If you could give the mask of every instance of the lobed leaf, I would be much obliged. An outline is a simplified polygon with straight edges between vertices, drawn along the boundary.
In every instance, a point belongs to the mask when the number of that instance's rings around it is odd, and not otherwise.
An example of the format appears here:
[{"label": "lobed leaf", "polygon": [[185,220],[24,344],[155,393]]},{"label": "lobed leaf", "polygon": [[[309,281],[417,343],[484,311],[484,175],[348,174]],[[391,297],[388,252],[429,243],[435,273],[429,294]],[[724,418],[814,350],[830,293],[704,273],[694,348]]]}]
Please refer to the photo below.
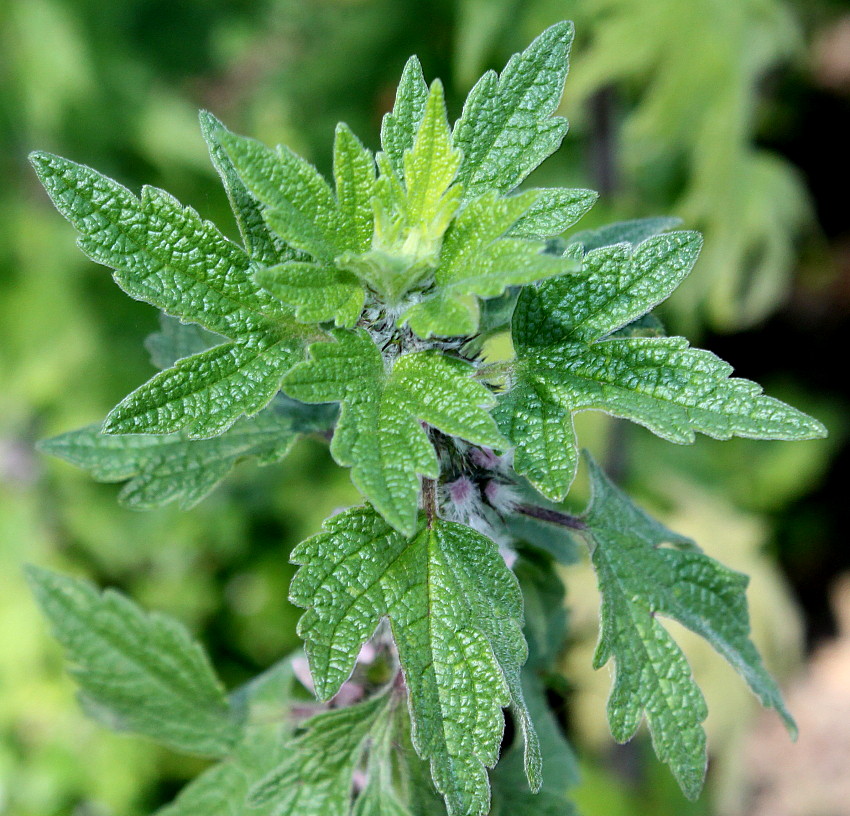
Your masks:
[{"label": "lobed leaf", "polygon": [[227,756],[241,736],[242,722],[238,712],[230,705],[204,651],[178,621],[158,613],[146,613],[124,596],[110,589],[100,593],[89,583],[28,565],[26,574],[40,607],[51,623],[54,634],[65,648],[70,672],[79,684],[88,710],[117,730],[135,731],[182,752],[214,757]]},{"label": "lobed leaf", "polygon": [[85,469],[99,482],[127,482],[119,494],[119,502],[135,509],[150,509],[176,500],[183,509],[189,509],[206,497],[241,459],[255,457],[261,465],[278,461],[286,455],[300,434],[326,430],[332,426],[335,413],[326,406],[307,406],[278,395],[268,408],[252,417],[239,420],[220,436],[209,439],[190,439],[185,432],[163,435],[106,435],[100,432],[100,425],[92,425],[41,442],[38,449]]},{"label": "lobed leaf", "polygon": [[596,191],[581,189],[545,188],[533,191],[538,193],[533,203],[511,229],[509,234],[513,237],[541,240],[558,236],[573,225],[591,209],[598,197]]},{"label": "lobed leaf", "polygon": [[647,719],[656,753],[671,768],[685,795],[694,800],[702,787],[706,764],[706,742],[701,724],[708,711],[683,654],[659,620],[659,616],[671,617],[706,639],[738,671],[765,706],[778,710],[792,734],[797,732],[775,682],[765,670],[757,651],[749,638],[749,622],[745,594],[748,579],[699,552],[692,541],[672,533],[634,506],[591,461],[592,500],[586,516],[593,565],[598,577],[602,601],[600,638],[593,662],[597,669],[613,658],[615,662],[614,684],[607,708],[612,734],[620,743],[632,738],[643,716]]},{"label": "lobed leaf", "polygon": [[352,467],[352,480],[379,512],[397,529],[410,533],[415,529],[420,474],[434,479],[440,474],[437,458],[422,422],[430,424],[447,434],[492,447],[505,444],[486,408],[493,405],[493,397],[485,387],[471,379],[472,367],[467,363],[432,350],[402,354],[388,372],[379,349],[362,328],[353,333],[334,329],[335,342],[314,344],[310,350],[310,359],[292,368],[281,385],[287,394],[305,403],[342,402],[342,410],[330,449],[337,463]]},{"label": "lobed leaf", "polygon": [[488,191],[509,192],[559,146],[567,130],[567,120],[552,116],[561,98],[568,69],[568,55],[573,36],[572,23],[562,22],[549,28],[533,41],[525,51],[512,57],[499,77],[492,71],[485,73],[468,95],[461,116],[453,128],[454,146],[463,152],[463,159],[456,179],[463,185],[466,200],[471,200]]},{"label": "lobed leaf", "polygon": [[737,436],[768,439],[808,439],[826,433],[820,423],[780,401],[763,395],[759,386],[749,380],[730,378],[731,367],[709,352],[690,348],[684,338],[607,336],[641,316],[666,297],[687,274],[697,257],[700,241],[694,233],[681,232],[651,238],[632,249],[625,243],[592,251],[585,257],[583,275],[558,278],[522,292],[514,314],[514,343],[517,353],[514,388],[502,398],[494,414],[502,430],[516,445],[515,466],[547,497],[560,500],[570,487],[578,460],[572,416],[576,411],[595,409],[638,422],[666,439],[680,443],[692,442],[696,431],[721,439]]},{"label": "lobed leaf", "polygon": [[[421,758],[430,760],[435,785],[444,796],[450,816],[483,816],[489,807],[489,789],[485,768],[495,764],[504,724],[500,708],[512,703],[526,720],[525,702],[513,682],[527,654],[521,631],[522,603],[518,585],[491,540],[460,524],[435,520],[430,527],[422,523],[411,539],[395,531],[370,507],[351,509],[324,522],[326,531],[299,544],[291,559],[302,566],[291,583],[291,602],[307,609],[299,623],[299,634],[304,637],[318,696],[325,699],[333,695],[351,673],[361,645],[370,638],[383,616],[390,620],[410,696],[414,746]],[[531,731],[532,751],[537,740]]]}]

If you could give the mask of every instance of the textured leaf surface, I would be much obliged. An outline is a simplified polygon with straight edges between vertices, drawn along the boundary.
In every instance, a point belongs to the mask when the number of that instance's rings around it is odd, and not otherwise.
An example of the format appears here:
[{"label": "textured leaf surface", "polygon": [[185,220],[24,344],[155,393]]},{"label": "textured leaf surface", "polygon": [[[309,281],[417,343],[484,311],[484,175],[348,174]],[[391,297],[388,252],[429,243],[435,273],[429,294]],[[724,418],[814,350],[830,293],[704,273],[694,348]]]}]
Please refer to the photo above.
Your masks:
[{"label": "textured leaf surface", "polygon": [[445,798],[451,816],[487,813],[489,794],[486,767],[495,765],[504,724],[501,708],[512,702],[526,716],[520,690],[513,685],[527,654],[521,632],[522,604],[519,588],[492,541],[465,526],[436,520],[432,528],[423,525],[411,539],[393,530],[370,507],[349,510],[326,521],[325,532],[304,541],[293,552],[292,561],[302,565],[291,585],[292,602],[307,609],[299,624],[319,696],[328,699],[350,675],[361,644],[368,640],[383,617],[389,617],[410,694],[414,744],[419,755],[430,761],[435,784]]},{"label": "textured leaf surface", "polygon": [[636,245],[654,236],[675,228],[681,225],[681,219],[674,217],[651,217],[619,222],[591,230],[587,230],[576,233],[570,237],[569,243],[580,245],[585,252],[621,243],[627,243]]},{"label": "textured leaf surface", "polygon": [[490,190],[507,193],[519,184],[537,165],[558,148],[567,130],[567,120],[552,116],[561,98],[568,69],[568,55],[573,36],[572,23],[563,22],[550,27],[531,43],[525,51],[512,57],[499,77],[492,71],[487,72],[472,89],[453,132],[454,144],[464,155],[458,175],[467,199],[473,199]]},{"label": "textured leaf surface", "polygon": [[211,160],[222,181],[237,222],[245,249],[251,259],[265,265],[272,265],[291,258],[294,252],[269,231],[262,214],[262,205],[250,192],[242,181],[220,141],[220,135],[228,131],[223,124],[209,112],[201,111],[199,115],[202,133],[208,146]]},{"label": "textured leaf surface", "polygon": [[71,674],[77,679],[88,707],[118,730],[136,731],[179,751],[214,757],[227,755],[241,736],[241,718],[228,703],[222,687],[200,645],[193,641],[181,623],[163,615],[145,612],[121,594],[110,590],[100,593],[90,583],[29,566],[26,573],[41,608],[50,621],[55,635],[65,648]]},{"label": "textured leaf surface", "polygon": [[291,695],[294,679],[291,663],[288,659],[279,663],[231,695],[234,706],[247,711],[243,738],[229,757],[208,769],[186,786],[172,803],[156,812],[156,816],[267,816],[273,815],[273,804],[255,808],[248,806],[249,790],[275,768],[290,754],[294,719],[290,716]]},{"label": "textured leaf surface", "polygon": [[701,724],[708,711],[682,652],[660,622],[659,616],[672,618],[706,639],[741,675],[766,707],[776,708],[793,734],[796,730],[774,680],[770,677],[749,637],[749,620],[745,595],[748,577],[729,569],[698,551],[691,541],[669,531],[633,505],[591,461],[592,499],[586,519],[591,539],[591,555],[602,597],[601,630],[593,665],[599,669],[612,658],[615,662],[614,684],[607,708],[612,734],[621,743],[631,738],[645,715],[657,755],[670,766],[684,793],[694,799],[702,788],[706,762],[705,736]]},{"label": "textured leaf surface", "polygon": [[136,509],[150,509],[177,500],[183,509],[189,509],[203,499],[230,471],[239,460],[256,456],[260,465],[275,462],[284,457],[300,434],[326,430],[332,426],[336,414],[331,406],[308,406],[278,395],[269,407],[252,417],[239,420],[219,437],[194,441],[184,433],[161,435],[106,435],[100,432],[100,425],[92,425],[39,443],[40,450],[63,459],[88,471],[98,481],[109,482],[127,481],[119,496],[121,503]]},{"label": "textured leaf surface", "polygon": [[388,695],[381,695],[365,702],[316,715],[304,725],[307,731],[290,746],[290,751],[284,762],[256,784],[250,792],[249,804],[253,806],[270,806],[274,816],[326,816],[333,814],[344,816],[349,813],[353,790],[353,775],[360,762],[370,736],[387,715]]},{"label": "textured leaf surface", "polygon": [[562,499],[573,480],[578,457],[571,415],[579,410],[597,409],[638,422],[664,438],[679,443],[692,442],[696,431],[721,439],[737,436],[772,439],[805,439],[823,435],[825,431],[817,421],[775,399],[763,395],[757,383],[730,377],[731,367],[709,352],[690,348],[684,338],[608,336],[636,319],[664,300],[692,268],[701,242],[695,233],[679,232],[651,238],[632,250],[626,243],[595,250],[586,255],[582,275],[567,275],[523,290],[514,313],[514,344],[517,355],[515,384],[494,412],[503,431],[516,445],[515,467],[549,498]]},{"label": "textured leaf surface", "polygon": [[40,178],[60,212],[80,231],[79,245],[93,260],[113,268],[115,280],[127,293],[185,321],[192,322],[234,341],[181,361],[129,395],[109,416],[103,430],[110,433],[168,433],[185,428],[192,437],[212,436],[227,428],[241,415],[255,413],[266,405],[278,389],[280,376],[302,354],[304,329],[295,325],[287,308],[253,283],[249,256],[190,208],[184,208],[167,193],[147,186],[139,199],[118,183],[84,166],[44,153],[33,153],[31,158]]},{"label": "textured leaf surface", "polygon": [[543,245],[537,242],[503,237],[534,204],[539,197],[539,191],[531,191],[522,195],[501,199],[494,193],[486,194],[466,206],[446,234],[435,276],[435,294],[411,307],[402,317],[420,337],[438,336],[457,336],[473,334],[478,326],[478,302],[476,297],[498,297],[508,286],[528,283],[575,269],[577,264],[570,259],[542,254]]},{"label": "textured leaf surface", "polygon": [[404,179],[404,167],[403,160],[405,152],[412,148],[416,134],[423,117],[429,93],[418,58],[412,55],[406,64],[397,91],[393,111],[385,115],[382,123],[381,136],[382,146],[398,178]]},{"label": "textured leaf surface", "polygon": [[596,191],[581,189],[548,188],[534,191],[537,195],[532,205],[510,230],[512,236],[521,238],[544,239],[558,236],[574,224],[591,209],[598,197]]},{"label": "textured leaf surface", "polygon": [[470,378],[471,365],[431,350],[401,355],[388,372],[379,349],[363,329],[354,333],[334,330],[335,342],[314,344],[310,349],[311,359],[291,369],[282,386],[290,396],[307,403],[342,401],[342,411],[330,450],[338,463],[352,467],[352,478],[359,489],[392,525],[411,534],[415,526],[419,488],[417,473],[435,479],[439,474],[437,456],[420,421],[473,443],[499,448],[505,444],[486,408],[495,402],[487,389]]}]

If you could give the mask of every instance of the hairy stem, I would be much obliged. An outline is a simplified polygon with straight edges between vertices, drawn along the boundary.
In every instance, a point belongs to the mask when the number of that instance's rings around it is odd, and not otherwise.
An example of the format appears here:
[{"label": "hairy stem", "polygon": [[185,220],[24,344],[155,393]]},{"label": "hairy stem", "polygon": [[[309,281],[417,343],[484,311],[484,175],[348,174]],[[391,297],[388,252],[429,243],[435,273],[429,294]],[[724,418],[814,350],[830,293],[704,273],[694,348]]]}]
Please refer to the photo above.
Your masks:
[{"label": "hairy stem", "polygon": [[580,531],[588,530],[587,524],[581,518],[567,513],[538,506],[521,504],[515,507],[515,511],[521,514],[543,521]]}]

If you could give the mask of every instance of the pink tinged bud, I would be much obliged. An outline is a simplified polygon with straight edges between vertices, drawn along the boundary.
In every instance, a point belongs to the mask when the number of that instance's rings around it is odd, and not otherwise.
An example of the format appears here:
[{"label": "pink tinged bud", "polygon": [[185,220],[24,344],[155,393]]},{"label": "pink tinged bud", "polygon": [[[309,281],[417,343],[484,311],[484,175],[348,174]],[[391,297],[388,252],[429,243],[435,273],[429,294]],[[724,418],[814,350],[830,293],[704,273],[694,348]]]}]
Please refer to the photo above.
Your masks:
[{"label": "pink tinged bud", "polygon": [[474,495],[475,489],[471,480],[467,476],[462,476],[455,481],[446,485],[450,501],[454,504],[460,506],[469,504]]},{"label": "pink tinged bud", "polygon": [[473,463],[479,467],[486,469],[494,470],[499,469],[500,463],[500,457],[495,454],[490,448],[473,448],[470,453],[470,457]]},{"label": "pink tinged bud", "polygon": [[502,514],[508,514],[512,512],[520,502],[520,498],[513,487],[495,480],[491,480],[487,484],[484,491],[487,500],[496,511]]},{"label": "pink tinged bud", "polygon": [[358,664],[368,665],[372,664],[375,660],[377,656],[377,651],[375,647],[371,642],[367,642],[362,646],[357,659]]},{"label": "pink tinged bud", "polygon": [[363,686],[350,680],[343,683],[339,691],[333,698],[330,705],[335,708],[343,708],[351,705],[359,701],[365,696],[365,690]]}]

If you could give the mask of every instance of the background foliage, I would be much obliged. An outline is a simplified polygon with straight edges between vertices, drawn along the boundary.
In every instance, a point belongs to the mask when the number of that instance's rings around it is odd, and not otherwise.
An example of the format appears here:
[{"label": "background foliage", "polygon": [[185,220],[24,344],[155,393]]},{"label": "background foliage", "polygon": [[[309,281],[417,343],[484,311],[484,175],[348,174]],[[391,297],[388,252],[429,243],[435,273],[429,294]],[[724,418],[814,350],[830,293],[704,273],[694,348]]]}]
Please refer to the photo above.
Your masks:
[{"label": "background foliage", "polygon": [[[73,246],[73,230],[51,209],[24,159],[31,148],[49,149],[96,167],[135,189],[145,182],[166,187],[224,227],[232,222],[197,126],[196,109],[206,106],[233,128],[269,143],[286,142],[328,172],[333,125],[343,119],[372,145],[406,56],[419,53],[427,77],[442,76],[448,81],[450,113],[483,67],[498,66],[547,25],[566,16],[576,21],[577,40],[563,108],[573,125],[564,147],[532,181],[600,189],[604,196],[583,228],[618,217],[671,214],[706,232],[706,253],[664,316],[736,365],[737,371],[825,421],[831,439],[799,445],[701,440],[689,449],[660,444],[642,430],[583,416],[596,453],[675,529],[696,538],[712,556],[753,575],[750,597],[758,642],[780,674],[833,626],[822,589],[849,559],[838,552],[838,488],[847,465],[844,420],[848,386],[832,382],[831,358],[840,347],[850,309],[847,226],[834,177],[844,159],[850,52],[839,31],[850,4],[825,0],[703,0],[642,3],[637,0],[310,0],[187,0],[177,3],[154,0],[6,0],[0,7],[0,378],[0,811],[14,816],[61,814],[147,814],[163,803],[198,766],[141,741],[111,735],[85,719],[22,579],[21,564],[29,560],[126,589],[142,604],[176,614],[206,641],[227,683],[234,686],[294,648],[296,611],[284,600],[293,569],[286,554],[333,509],[357,500],[348,480],[317,441],[301,441],[282,467],[242,468],[220,491],[186,514],[175,507],[139,514],[116,505],[117,486],[93,484],[86,474],[33,454],[34,440],[94,421],[153,371],[140,342],[157,327],[155,311],[122,295],[103,268],[87,262]],[[737,748],[746,740],[751,700],[728,694],[728,677],[712,658],[690,651],[712,709],[708,724],[716,753],[712,796],[689,806],[639,746],[613,754],[604,730],[604,679],[589,671],[597,611],[577,566],[569,576],[573,648],[565,663],[570,685],[564,723],[577,740],[586,772],[577,797],[586,814],[741,812],[746,790]]]}]

